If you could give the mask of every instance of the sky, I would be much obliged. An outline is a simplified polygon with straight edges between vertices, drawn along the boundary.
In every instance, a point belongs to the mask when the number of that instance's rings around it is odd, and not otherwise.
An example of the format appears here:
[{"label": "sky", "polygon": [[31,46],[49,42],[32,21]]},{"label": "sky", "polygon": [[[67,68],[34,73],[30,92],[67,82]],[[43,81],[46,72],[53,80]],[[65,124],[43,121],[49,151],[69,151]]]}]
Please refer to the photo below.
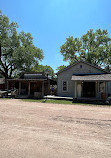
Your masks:
[{"label": "sky", "polygon": [[62,46],[65,42],[67,37],[71,36],[80,38],[82,35],[87,33],[87,31],[91,29],[96,30],[100,28],[101,29],[107,29],[109,33],[110,38],[111,36],[111,0],[0,0],[0,9],[2,13],[9,17],[10,22],[12,21],[17,22],[19,26],[19,30],[18,31],[30,32],[32,36],[34,39],[34,45],[42,49],[44,53],[44,58],[42,62],[40,62],[40,64],[47,65],[51,66],[54,70],[56,72],[57,72],[56,68],[62,65],[68,65],[68,62],[63,62],[63,57],[60,52],[60,46]]}]

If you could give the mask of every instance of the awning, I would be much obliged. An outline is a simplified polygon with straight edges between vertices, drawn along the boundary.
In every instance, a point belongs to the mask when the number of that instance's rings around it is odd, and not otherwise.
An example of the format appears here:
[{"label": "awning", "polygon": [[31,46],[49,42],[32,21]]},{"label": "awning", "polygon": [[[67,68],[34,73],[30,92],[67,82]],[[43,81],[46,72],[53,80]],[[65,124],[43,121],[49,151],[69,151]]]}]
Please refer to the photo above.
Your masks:
[{"label": "awning", "polygon": [[111,81],[111,74],[101,74],[99,75],[86,75],[82,76],[84,75],[81,76],[77,75],[78,76],[74,75],[72,76],[71,80],[78,81]]}]

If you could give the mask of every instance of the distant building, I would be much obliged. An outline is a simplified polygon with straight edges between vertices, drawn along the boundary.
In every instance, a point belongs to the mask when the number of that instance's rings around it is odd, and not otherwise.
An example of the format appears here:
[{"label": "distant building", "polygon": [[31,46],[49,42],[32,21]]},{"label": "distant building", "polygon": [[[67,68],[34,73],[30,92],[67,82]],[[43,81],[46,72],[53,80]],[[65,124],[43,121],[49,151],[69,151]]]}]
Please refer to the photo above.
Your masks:
[{"label": "distant building", "polygon": [[50,93],[50,81],[47,76],[44,72],[39,72],[35,73],[24,73],[20,78],[12,79],[7,79],[7,83],[9,83],[6,85],[9,85],[8,89],[16,89],[17,91],[17,96],[18,98],[22,96],[22,97],[31,98],[41,98]]}]

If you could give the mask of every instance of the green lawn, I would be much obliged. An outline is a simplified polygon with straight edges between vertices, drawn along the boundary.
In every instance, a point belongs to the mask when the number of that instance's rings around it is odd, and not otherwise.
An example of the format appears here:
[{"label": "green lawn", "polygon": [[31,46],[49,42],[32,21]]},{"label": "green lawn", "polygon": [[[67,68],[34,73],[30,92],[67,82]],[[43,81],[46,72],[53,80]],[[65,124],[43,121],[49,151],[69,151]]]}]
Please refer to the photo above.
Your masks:
[{"label": "green lawn", "polygon": [[[80,103],[76,102],[78,103],[73,103],[72,101],[66,100],[61,100],[47,99],[20,99],[26,102],[33,102],[46,103],[59,104],[66,104],[75,105],[79,105],[92,106],[111,106],[111,105],[107,105],[96,103],[98,104],[94,103]],[[5,99],[3,100],[9,99],[11,98],[0,98],[1,99]]]},{"label": "green lawn", "polygon": [[75,105],[79,105],[92,106],[111,106],[111,105],[106,105],[103,103],[77,103],[79,102],[75,103],[77,102],[73,103],[72,101],[66,100],[61,100],[47,99],[21,99],[24,101],[29,102],[33,102],[46,103],[59,104],[66,104]]},{"label": "green lawn", "polygon": [[75,105],[79,105],[92,106],[104,106],[101,104],[95,104],[91,103],[93,104],[85,103],[73,103],[72,101],[66,100],[61,100],[47,99],[21,99],[24,101],[29,102],[33,102],[46,103],[59,104],[66,104]]},{"label": "green lawn", "polygon": [[72,102],[72,101],[65,100],[61,100],[47,99],[22,99],[23,101],[30,102],[37,102],[44,103],[48,103],[61,104],[75,104],[73,103]]}]

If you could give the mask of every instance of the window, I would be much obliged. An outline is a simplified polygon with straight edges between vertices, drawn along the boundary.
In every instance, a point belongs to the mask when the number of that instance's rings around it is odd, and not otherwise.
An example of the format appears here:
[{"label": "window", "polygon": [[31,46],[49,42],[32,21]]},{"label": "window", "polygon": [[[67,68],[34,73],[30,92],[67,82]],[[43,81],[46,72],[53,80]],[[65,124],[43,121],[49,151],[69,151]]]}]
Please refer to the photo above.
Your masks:
[{"label": "window", "polygon": [[68,90],[68,81],[62,81],[62,90],[63,92],[67,92]]}]

